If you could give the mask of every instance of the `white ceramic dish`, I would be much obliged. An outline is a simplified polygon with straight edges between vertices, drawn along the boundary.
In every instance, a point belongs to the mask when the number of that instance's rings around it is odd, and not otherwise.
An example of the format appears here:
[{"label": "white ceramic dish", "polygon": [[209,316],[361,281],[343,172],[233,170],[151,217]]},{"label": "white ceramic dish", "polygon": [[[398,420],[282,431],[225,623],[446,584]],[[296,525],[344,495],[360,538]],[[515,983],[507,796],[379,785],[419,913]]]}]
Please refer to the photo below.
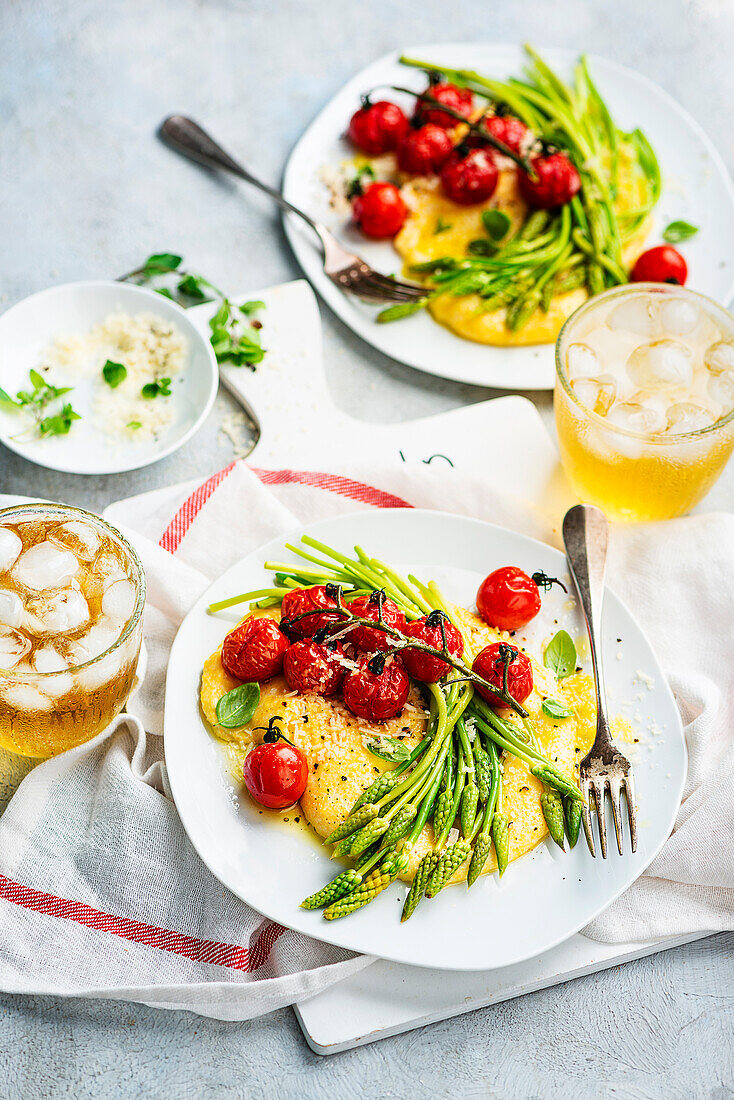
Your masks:
[{"label": "white ceramic dish", "polygon": [[[607,597],[603,629],[611,712],[619,712],[627,700],[645,716],[634,760],[639,802],[640,837],[637,853],[594,860],[582,839],[566,856],[544,843],[510,867],[500,884],[496,875],[483,877],[469,892],[462,886],[447,889],[403,926],[398,918],[407,887],[397,883],[373,904],[338,922],[325,922],[320,913],[299,909],[300,900],[329,881],[335,872],[325,850],[299,833],[261,813],[227,774],[222,750],[206,729],[199,713],[198,692],[202,664],[245,609],[234,609],[225,616],[210,616],[205,609],[210,602],[263,585],[265,559],[284,554],[281,536],[229,569],[200,599],[181,625],[170,656],[165,704],[165,752],[174,798],[186,831],[202,859],[227,888],[268,917],[304,933],[350,949],[414,965],[471,971],[505,966],[536,955],[565,940],[599,913],[643,871],[669,835],[679,805],[686,769],[686,754],[678,711],[650,647],[630,613],[611,592]],[[306,531],[348,553],[356,542],[397,566],[407,564],[443,585],[448,597],[471,606],[480,579],[493,568],[509,563],[554,575],[565,574],[564,556],[544,544],[476,520],[436,512],[400,509],[342,516],[313,525]],[[537,644],[560,622],[577,637],[583,634],[582,618],[576,610],[567,611],[567,597],[554,591],[544,598],[544,610],[527,638]],[[651,690],[638,683],[638,669],[653,677]],[[647,731],[648,723],[662,732],[653,738]],[[302,529],[291,533],[291,541],[304,533]]]},{"label": "white ceramic dish", "polygon": [[83,334],[117,309],[132,314],[153,313],[174,324],[187,340],[189,350],[183,370],[174,377],[170,400],[174,407],[174,421],[154,439],[139,440],[112,436],[95,429],[91,413],[94,384],[89,379],[80,380],[68,398],[82,419],[73,423],[69,434],[42,439],[16,438],[23,434],[26,418],[0,409],[0,442],[30,461],[63,472],[87,474],[108,474],[139,468],[159,460],[182,446],[200,427],[212,407],[218,388],[218,371],[211,345],[180,306],[148,289],[113,281],[86,281],[53,287],[23,299],[0,317],[0,386],[13,397],[18,390],[28,388],[29,370],[38,366],[39,356],[50,343],[63,334]]},{"label": "white ceramic dish", "polygon": [[[689,266],[689,286],[727,305],[734,292],[734,187],[716,148],[695,120],[663,90],[639,73],[601,57],[590,56],[591,72],[619,127],[630,130],[641,127],[658,155],[664,179],[663,193],[656,211],[649,244],[659,243],[661,230],[672,220],[683,219],[701,228],[699,233],[682,247]],[[378,309],[340,292],[323,274],[321,259],[313,234],[301,221],[287,215],[284,220],[286,234],[309,280],[342,321],[384,354],[425,372],[468,383],[505,389],[529,390],[553,388],[554,380],[553,344],[507,349],[484,346],[458,338],[424,312],[402,321],[378,326],[373,319]],[[291,153],[284,175],[284,193],[289,200],[325,223],[341,240],[378,269],[390,274],[400,270],[400,260],[389,242],[371,242],[330,209],[328,191],[321,178],[323,168],[351,158],[355,151],[343,137],[351,114],[359,107],[359,95],[382,84],[420,89],[426,86],[422,72],[399,65],[397,53],[388,54],[357,74],[328,103],[304,133]],[[463,43],[409,46],[401,53],[458,68],[471,68],[501,79],[522,74],[526,54],[519,46]],[[578,55],[567,49],[540,48],[539,52],[561,75],[569,75]],[[384,96],[409,104],[411,100],[387,89]]]}]

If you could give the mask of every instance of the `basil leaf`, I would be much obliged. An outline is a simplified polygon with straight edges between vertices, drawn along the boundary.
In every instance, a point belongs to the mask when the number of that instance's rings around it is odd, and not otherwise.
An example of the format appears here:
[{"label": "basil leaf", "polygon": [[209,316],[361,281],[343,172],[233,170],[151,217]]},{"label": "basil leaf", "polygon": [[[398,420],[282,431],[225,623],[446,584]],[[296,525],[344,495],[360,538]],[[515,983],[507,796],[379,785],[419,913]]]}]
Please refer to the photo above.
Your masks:
[{"label": "basil leaf", "polygon": [[126,426],[128,429],[135,430],[142,428],[142,422],[133,420],[128,422]]},{"label": "basil leaf", "polygon": [[573,711],[557,700],[552,698],[548,698],[543,701],[541,709],[548,716],[552,718],[563,719],[573,716]]},{"label": "basil leaf", "polygon": [[379,735],[372,740],[365,742],[365,746],[369,752],[378,757],[389,762],[396,763],[400,763],[406,761],[409,757],[412,751],[407,746],[397,739],[387,736]]},{"label": "basil leaf", "polygon": [[127,368],[122,364],[108,359],[105,363],[102,369],[102,374],[105,382],[112,388],[116,388],[127,376]]},{"label": "basil leaf", "polygon": [[0,387],[0,404],[14,408],[20,407],[20,403],[13,399],[5,390]]},{"label": "basil leaf", "polygon": [[482,221],[485,229],[492,240],[497,241],[501,240],[507,233],[510,227],[511,223],[509,216],[503,211],[495,209],[482,211]]},{"label": "basil leaf", "polygon": [[203,280],[193,275],[189,274],[183,277],[179,282],[177,286],[178,292],[190,298],[200,301],[206,301],[207,295],[202,286]]},{"label": "basil leaf", "polygon": [[663,239],[669,243],[678,243],[689,239],[698,233],[699,228],[685,221],[680,220],[671,222],[662,233]]},{"label": "basil leaf", "polygon": [[216,707],[216,716],[218,724],[228,729],[235,729],[244,726],[253,716],[259,704],[260,698],[260,687],[258,683],[242,683],[219,698]]},{"label": "basil leaf", "polygon": [[266,308],[265,303],[259,300],[250,300],[252,301],[247,301],[241,304],[237,307],[246,317],[258,311]]},{"label": "basil leaf", "polygon": [[386,323],[412,315],[425,306],[428,297],[414,301],[396,304],[383,310],[377,315],[376,320],[379,323]]},{"label": "basil leaf", "polygon": [[577,657],[575,644],[566,630],[560,630],[551,640],[545,650],[543,661],[545,666],[553,671],[559,679],[566,677],[575,671]]},{"label": "basil leaf", "polygon": [[446,222],[439,216],[436,223],[435,227],[433,231],[433,235],[437,235],[451,229],[453,227],[453,223]]},{"label": "basil leaf", "polygon": [[45,387],[46,383],[44,379],[40,373],[34,369],[31,369],[29,373],[30,380],[36,392]]},{"label": "basil leaf", "polygon": [[159,395],[164,396],[169,396],[171,392],[170,388],[171,378],[162,378],[146,384],[141,388],[141,396],[147,400],[151,400],[155,398]]},{"label": "basil leaf", "polygon": [[470,241],[467,247],[467,251],[472,255],[482,256],[486,257],[495,255],[497,251],[497,246],[485,238],[480,238]]},{"label": "basil leaf", "polygon": [[143,266],[144,269],[165,269],[170,270],[178,268],[182,261],[182,257],[175,254],[165,253],[155,254],[148,257]]},{"label": "basil leaf", "polygon": [[68,434],[73,421],[81,419],[80,415],[75,412],[70,404],[65,404],[59,414],[41,419],[38,425],[39,432],[41,436],[63,435]]}]

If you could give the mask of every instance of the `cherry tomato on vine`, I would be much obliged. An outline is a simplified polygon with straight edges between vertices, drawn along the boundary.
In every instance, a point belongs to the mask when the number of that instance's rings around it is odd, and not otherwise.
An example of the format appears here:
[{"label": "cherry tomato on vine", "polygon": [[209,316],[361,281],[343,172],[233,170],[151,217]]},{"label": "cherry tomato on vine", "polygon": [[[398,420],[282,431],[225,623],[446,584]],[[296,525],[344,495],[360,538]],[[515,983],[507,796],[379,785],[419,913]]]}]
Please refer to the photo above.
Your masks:
[{"label": "cherry tomato on vine", "polygon": [[243,774],[245,784],[251,796],[260,804],[271,809],[283,809],[295,804],[304,792],[308,781],[308,761],[302,750],[286,741],[280,741],[263,743],[250,751],[245,760]]},{"label": "cherry tomato on vine", "polygon": [[338,659],[343,655],[343,648],[335,643],[318,644],[311,639],[304,639],[295,643],[289,648],[284,657],[283,668],[285,679],[289,689],[304,693],[308,692],[326,697],[335,694],[339,689],[344,677],[345,669]]},{"label": "cherry tomato on vine", "polygon": [[477,149],[470,150],[464,157],[457,151],[448,159],[441,170],[440,177],[443,190],[451,200],[461,205],[470,205],[484,202],[494,193],[499,179],[499,172],[493,154],[487,149]]},{"label": "cherry tomato on vine", "polygon": [[448,132],[439,126],[428,124],[416,129],[410,130],[397,146],[397,162],[401,170],[412,175],[430,175],[438,172],[452,152],[453,144]]},{"label": "cherry tomato on vine", "polygon": [[408,118],[399,106],[391,102],[382,100],[372,103],[365,97],[362,107],[353,114],[348,127],[348,136],[352,143],[371,156],[380,155],[395,149],[398,142],[405,135],[409,128]]},{"label": "cherry tomato on vine", "polygon": [[[445,637],[446,647],[449,653],[457,657],[461,656],[464,646],[462,635],[441,611],[434,611],[427,616],[409,623],[405,627],[404,632],[407,637],[423,643],[442,651]],[[451,666],[435,656],[416,649],[405,648],[401,653],[402,662],[410,676],[417,680],[428,683],[435,683],[451,670]]]},{"label": "cherry tomato on vine", "polygon": [[[382,620],[386,626],[403,631],[405,626],[405,615],[395,602],[388,598],[379,599],[376,591],[368,595],[360,596],[348,604],[348,608],[354,616],[375,622],[379,622],[380,606],[381,602]],[[371,652],[388,649],[392,643],[390,636],[378,629],[359,625],[347,635],[347,639],[362,651]]]},{"label": "cherry tomato on vine", "polygon": [[486,577],[479,588],[476,599],[479,614],[487,624],[501,630],[514,631],[525,625],[538,614],[541,606],[541,600],[538,586],[535,580],[518,567],[506,566],[495,570]]},{"label": "cherry tomato on vine", "polygon": [[364,657],[360,660],[358,669],[347,673],[343,685],[342,693],[345,704],[354,714],[370,721],[383,721],[400,713],[408,697],[410,685],[409,678],[401,664],[391,657],[385,659],[379,654],[370,658]]},{"label": "cherry tomato on vine", "polygon": [[683,257],[676,249],[669,245],[660,245],[652,248],[644,252],[637,260],[630,274],[631,282],[655,282],[685,285],[688,272],[686,263]]},{"label": "cherry tomato on vine", "polygon": [[[504,664],[502,652],[506,650],[512,651],[508,667],[508,694],[520,705],[530,694],[533,688],[533,678],[531,662],[524,652],[506,643],[494,643],[482,649],[473,662],[473,671],[500,690],[503,686]],[[482,686],[475,684],[475,690],[488,702],[494,706],[506,705],[495,693]]]},{"label": "cherry tomato on vine", "polygon": [[542,209],[552,209],[563,205],[570,201],[581,188],[581,178],[576,168],[565,153],[558,152],[549,155],[533,157],[530,162],[537,178],[532,180],[528,173],[520,171],[518,182],[521,195],[530,206]]},{"label": "cherry tomato on vine", "polygon": [[329,613],[329,609],[337,609],[336,594],[326,584],[307,588],[297,589],[287,592],[283,599],[281,607],[281,622],[283,630],[293,637],[310,637],[324,627],[330,624],[343,621],[344,616],[337,612]]},{"label": "cherry tomato on vine", "polygon": [[357,195],[353,202],[353,213],[355,221],[365,235],[375,239],[383,239],[395,236],[402,227],[409,212],[398,188],[393,183],[378,181],[370,184],[361,195]]},{"label": "cherry tomato on vine", "polygon": [[496,115],[484,119],[481,125],[494,137],[514,152],[519,155],[528,135],[528,127],[518,118],[511,115]]},{"label": "cherry tomato on vine", "polygon": [[221,657],[222,665],[229,674],[245,682],[260,682],[270,679],[281,671],[285,654],[291,643],[271,617],[250,617],[229,633],[225,638],[222,646]]},{"label": "cherry tomato on vine", "polygon": [[428,102],[425,96],[429,96],[445,106],[460,114],[467,119],[471,116],[473,109],[473,96],[470,90],[460,88],[450,83],[438,83],[430,86],[424,96],[419,97],[416,107],[416,116],[422,124],[429,123],[447,129],[452,129],[458,125],[460,121],[447,112]]}]

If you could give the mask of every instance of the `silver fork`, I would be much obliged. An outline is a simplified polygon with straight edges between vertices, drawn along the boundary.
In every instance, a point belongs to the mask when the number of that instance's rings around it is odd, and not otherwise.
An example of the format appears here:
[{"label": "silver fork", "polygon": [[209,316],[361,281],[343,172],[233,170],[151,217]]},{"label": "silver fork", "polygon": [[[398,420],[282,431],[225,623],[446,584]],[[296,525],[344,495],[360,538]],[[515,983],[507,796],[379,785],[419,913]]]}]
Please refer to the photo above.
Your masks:
[{"label": "silver fork", "polygon": [[601,653],[601,617],[609,527],[606,517],[600,509],[581,503],[571,508],[563,519],[563,538],[570,569],[579,595],[589,635],[591,659],[597,698],[597,725],[594,743],[590,751],[580,764],[581,789],[584,796],[583,819],[585,833],[592,856],[596,855],[590,815],[591,797],[593,793],[597,814],[602,858],[607,857],[607,839],[604,802],[605,792],[609,790],[618,849],[621,856],[623,849],[620,799],[623,792],[626,796],[632,852],[637,850],[637,829],[633,771],[630,763],[612,741],[606,711],[606,695]]},{"label": "silver fork", "polygon": [[164,142],[177,152],[211,169],[226,171],[253,185],[266,194],[284,210],[297,216],[307,223],[316,234],[322,246],[325,274],[342,290],[369,301],[380,302],[406,303],[416,301],[425,296],[427,288],[395,280],[378,272],[358,256],[346,250],[326,227],[292,204],[279,192],[254,176],[225,151],[192,119],[178,115],[171,115],[160,125],[159,135]]}]

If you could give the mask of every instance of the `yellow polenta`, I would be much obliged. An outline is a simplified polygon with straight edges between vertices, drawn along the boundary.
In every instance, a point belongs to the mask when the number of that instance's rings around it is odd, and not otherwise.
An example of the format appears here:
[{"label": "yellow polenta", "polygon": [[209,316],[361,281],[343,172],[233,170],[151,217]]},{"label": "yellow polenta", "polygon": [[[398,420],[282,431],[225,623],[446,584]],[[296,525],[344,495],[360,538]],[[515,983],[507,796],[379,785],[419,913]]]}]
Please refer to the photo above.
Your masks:
[{"label": "yellow polenta", "polygon": [[[309,763],[309,782],[300,803],[305,818],[320,837],[325,837],[343,820],[360,794],[380,774],[392,766],[371,754],[364,745],[376,733],[398,738],[411,747],[419,742],[427,722],[427,711],[420,688],[413,685],[403,714],[376,726],[354,716],[338,697],[324,699],[318,695],[290,692],[282,676],[262,684],[260,704],[250,723],[237,730],[226,729],[216,722],[216,704],[220,696],[239,683],[223,670],[219,649],[207,659],[202,672],[200,699],[203,714],[214,735],[226,744],[233,772],[241,779],[241,766],[248,749],[262,740],[263,732],[253,727],[266,726],[270,718],[278,714],[285,735],[305,752]],[[575,766],[592,742],[595,717],[594,687],[588,675],[576,674],[559,683],[551,672],[533,661],[535,688],[526,704],[546,755],[568,774],[574,774]],[[542,787],[520,760],[504,754],[504,808],[510,819],[510,861],[530,851],[548,834],[540,803]],[[476,649],[508,636],[493,630],[475,615],[461,608],[453,611]],[[575,712],[572,718],[554,721],[541,711],[542,700],[549,695],[566,703]],[[432,830],[429,824],[417,841],[405,879],[411,880],[419,861],[432,844]],[[451,881],[464,881],[468,867],[464,864]],[[497,869],[493,851],[485,866],[485,873]],[[277,611],[255,612],[279,618]]]}]

